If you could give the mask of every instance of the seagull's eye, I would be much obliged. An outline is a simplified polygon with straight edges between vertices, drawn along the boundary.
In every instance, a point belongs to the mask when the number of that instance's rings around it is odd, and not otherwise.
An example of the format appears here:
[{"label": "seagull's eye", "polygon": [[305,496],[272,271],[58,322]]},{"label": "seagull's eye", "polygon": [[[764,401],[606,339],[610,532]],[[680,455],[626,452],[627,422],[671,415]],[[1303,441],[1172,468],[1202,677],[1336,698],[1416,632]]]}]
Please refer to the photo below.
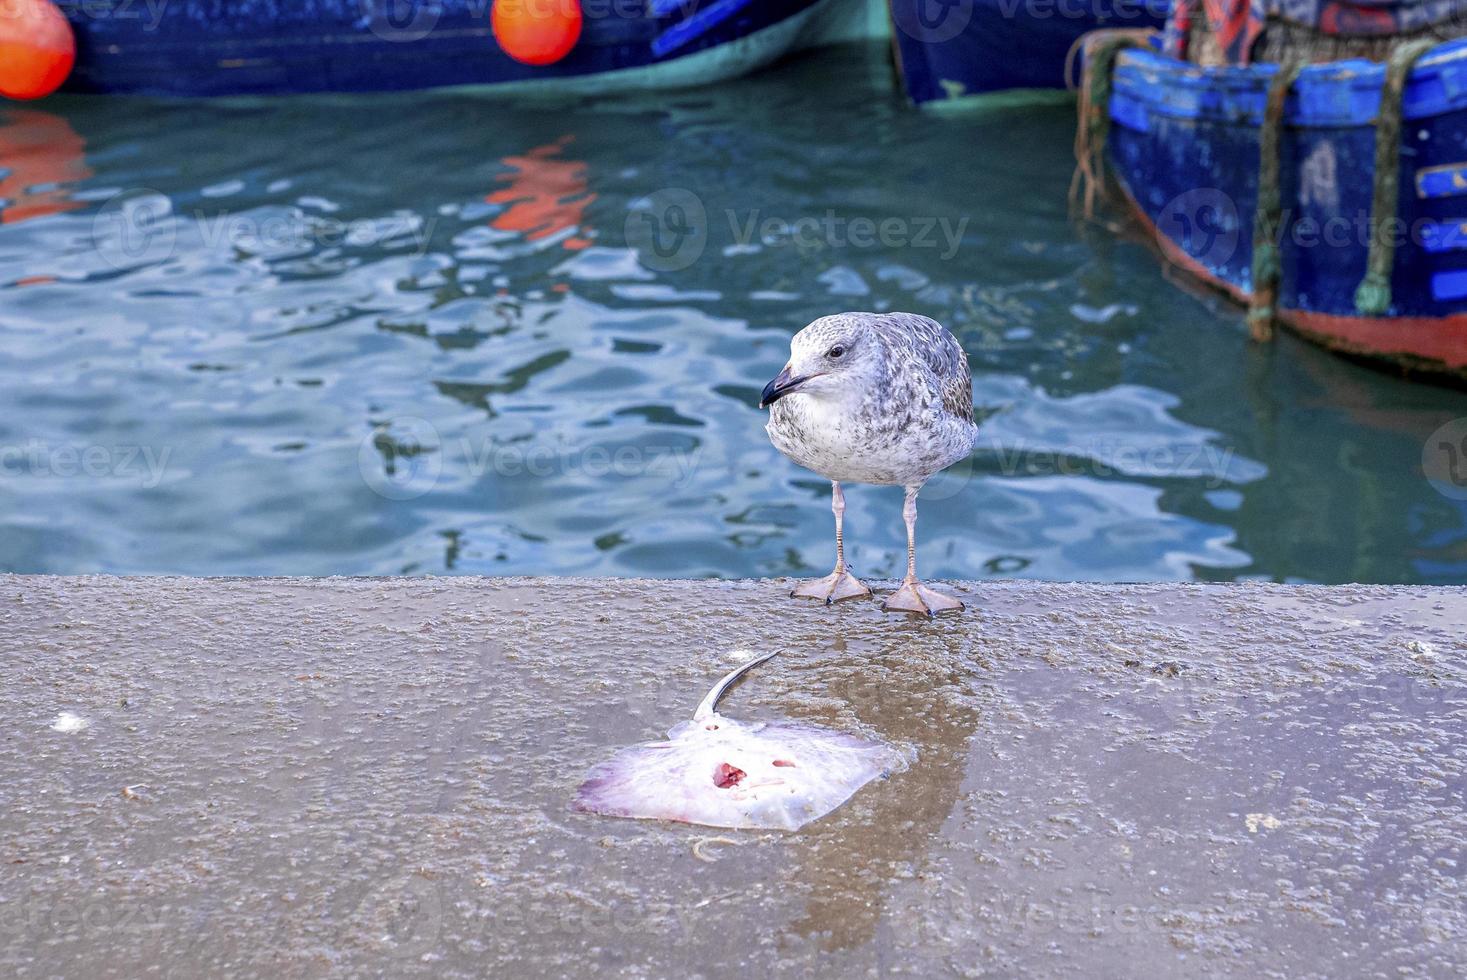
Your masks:
[{"label": "seagull's eye", "polygon": [[842,345],[835,345],[827,352],[827,356],[832,359],[838,359],[846,353],[846,348]]}]

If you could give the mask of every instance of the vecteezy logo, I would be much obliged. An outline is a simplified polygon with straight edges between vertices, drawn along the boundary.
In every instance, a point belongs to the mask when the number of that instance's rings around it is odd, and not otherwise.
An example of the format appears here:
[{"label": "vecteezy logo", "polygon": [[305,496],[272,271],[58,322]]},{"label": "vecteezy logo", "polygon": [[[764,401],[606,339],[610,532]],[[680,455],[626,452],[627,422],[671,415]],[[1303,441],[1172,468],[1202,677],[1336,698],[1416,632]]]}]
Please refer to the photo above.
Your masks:
[{"label": "vecteezy logo", "polygon": [[1435,490],[1450,499],[1467,500],[1467,418],[1458,418],[1441,426],[1429,436],[1423,448],[1422,465],[1425,476]]},{"label": "vecteezy logo", "polygon": [[435,427],[424,419],[413,417],[397,417],[374,427],[359,443],[358,464],[362,479],[374,492],[387,499],[400,501],[418,498],[434,488],[442,472],[441,440]]},{"label": "vecteezy logo", "polygon": [[922,497],[923,501],[932,501],[954,497],[963,492],[974,479],[976,474],[973,458],[970,456],[934,476],[923,488]]},{"label": "vecteezy logo", "polygon": [[892,21],[902,33],[921,43],[942,43],[957,37],[970,24],[973,14],[974,0],[895,0],[891,5]]},{"label": "vecteezy logo", "polygon": [[131,269],[166,260],[172,256],[176,242],[177,228],[170,199],[162,193],[149,189],[137,189],[120,193],[107,200],[94,217],[92,228],[93,245],[103,260],[115,270]]},{"label": "vecteezy logo", "polygon": [[1158,215],[1156,223],[1159,231],[1176,244],[1189,256],[1211,270],[1221,266],[1235,256],[1239,240],[1239,216],[1236,204],[1230,196],[1217,188],[1197,188],[1180,194],[1167,203]]},{"label": "vecteezy logo", "polygon": [[1218,268],[1238,252],[1238,204],[1217,188],[1195,188],[1173,197],[1156,217],[1156,228],[1192,258],[1208,268]]},{"label": "vecteezy logo", "polygon": [[442,12],[441,0],[359,0],[360,8],[370,30],[376,37],[395,42],[411,42],[421,40],[429,35],[437,24]]},{"label": "vecteezy logo", "polygon": [[417,959],[432,951],[437,945],[442,928],[443,912],[442,901],[435,883],[412,875],[388,881],[384,886],[371,890],[359,904],[354,918],[380,952],[396,957]]},{"label": "vecteezy logo", "polygon": [[682,270],[693,264],[703,253],[709,237],[706,210],[700,198],[691,191],[680,188],[666,188],[633,202],[624,226],[626,243],[638,252],[640,261],[647,269],[666,272]]}]

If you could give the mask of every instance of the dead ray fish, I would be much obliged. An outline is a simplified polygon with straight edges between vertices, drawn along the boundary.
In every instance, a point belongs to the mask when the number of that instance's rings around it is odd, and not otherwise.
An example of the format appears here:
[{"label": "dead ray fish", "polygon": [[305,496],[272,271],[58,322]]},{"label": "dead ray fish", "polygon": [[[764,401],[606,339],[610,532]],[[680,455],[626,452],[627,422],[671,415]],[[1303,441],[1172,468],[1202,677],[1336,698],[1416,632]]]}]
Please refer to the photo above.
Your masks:
[{"label": "dead ray fish", "polygon": [[892,747],[844,733],[793,723],[746,723],[718,714],[715,709],[724,692],[748,671],[774,656],[773,652],[744,664],[715,683],[691,719],[668,731],[669,741],[649,742],[627,748],[592,769],[578,791],[574,809],[611,816],[677,821],[726,828],[796,829],[833,811],[870,780],[906,768],[905,756]]}]

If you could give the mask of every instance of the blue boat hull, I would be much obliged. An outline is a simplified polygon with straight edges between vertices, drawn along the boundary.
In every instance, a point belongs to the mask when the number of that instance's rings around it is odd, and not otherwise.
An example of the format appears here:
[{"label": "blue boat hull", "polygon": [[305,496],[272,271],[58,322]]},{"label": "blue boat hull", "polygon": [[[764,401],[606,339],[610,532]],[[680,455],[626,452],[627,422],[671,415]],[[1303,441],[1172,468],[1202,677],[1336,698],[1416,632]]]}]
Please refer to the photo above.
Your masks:
[{"label": "blue boat hull", "polygon": [[1080,36],[1098,28],[1157,28],[1165,19],[1166,0],[890,0],[892,24],[900,70],[909,97],[917,104],[1014,89],[1064,89],[1067,52]]},{"label": "blue boat hull", "polygon": [[78,59],[67,88],[73,91],[193,96],[383,91],[439,87],[517,84],[571,88],[596,84],[615,71],[630,85],[687,84],[739,73],[778,56],[798,43],[798,30],[823,0],[705,0],[677,3],[654,0],[582,0],[583,30],[575,49],[554,66],[534,67],[514,61],[495,43],[490,22],[491,0],[107,0],[106,17],[84,0],[60,3],[76,31]]},{"label": "blue boat hull", "polygon": [[[1364,278],[1371,239],[1375,126],[1385,68],[1357,60],[1305,68],[1286,103],[1280,154],[1281,225],[1274,233],[1282,263],[1275,306],[1279,321],[1333,348],[1430,372],[1467,376],[1467,51],[1467,40],[1441,45],[1418,62],[1405,91],[1397,222],[1383,227],[1396,243],[1389,310],[1383,315],[1364,315],[1356,306],[1356,290]],[[1118,58],[1110,104],[1109,165],[1134,210],[1169,260],[1243,302],[1251,295],[1254,228],[1258,196],[1259,132],[1274,65],[1204,69],[1147,51],[1129,51]]]}]

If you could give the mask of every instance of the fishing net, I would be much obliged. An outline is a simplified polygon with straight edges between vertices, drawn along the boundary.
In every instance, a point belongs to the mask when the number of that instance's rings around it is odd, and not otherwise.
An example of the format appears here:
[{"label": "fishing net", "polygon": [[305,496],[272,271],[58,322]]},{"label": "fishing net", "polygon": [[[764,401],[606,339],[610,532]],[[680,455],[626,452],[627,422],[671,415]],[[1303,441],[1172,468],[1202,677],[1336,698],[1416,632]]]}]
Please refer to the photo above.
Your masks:
[{"label": "fishing net", "polygon": [[1376,0],[1366,3],[1337,0],[1176,0],[1169,14],[1164,43],[1165,53],[1205,66],[1258,63],[1317,63],[1358,58],[1384,62],[1403,44],[1421,40],[1443,41],[1467,35],[1467,0]]},{"label": "fishing net", "polygon": [[1253,50],[1253,60],[1258,62],[1281,63],[1296,57],[1308,64],[1359,58],[1380,62],[1388,60],[1394,51],[1406,43],[1421,40],[1437,42],[1467,35],[1467,22],[1432,25],[1398,34],[1382,36],[1347,36],[1324,34],[1316,29],[1284,20],[1269,20]]}]

